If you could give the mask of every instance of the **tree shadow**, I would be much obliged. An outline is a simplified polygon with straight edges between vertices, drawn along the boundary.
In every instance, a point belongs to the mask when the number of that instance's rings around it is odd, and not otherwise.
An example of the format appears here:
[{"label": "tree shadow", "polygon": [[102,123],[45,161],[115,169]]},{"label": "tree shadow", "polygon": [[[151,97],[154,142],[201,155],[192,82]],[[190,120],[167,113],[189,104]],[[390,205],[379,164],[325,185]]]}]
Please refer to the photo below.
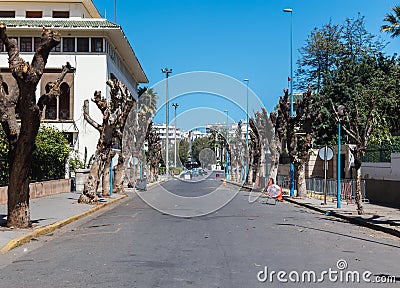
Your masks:
[{"label": "tree shadow", "polygon": [[40,221],[48,220],[48,218],[39,218],[41,219],[37,219],[31,220],[31,224],[40,224]]},{"label": "tree shadow", "polygon": [[360,216],[353,217],[360,220],[368,221],[369,223],[393,226],[395,227],[400,226],[400,219],[394,219],[396,220],[391,219],[381,220],[378,219],[383,217],[385,216],[377,215],[376,214],[369,218],[359,217]]},{"label": "tree shadow", "polygon": [[288,223],[276,223],[276,225],[283,226],[289,226],[302,228],[317,231],[332,234],[341,236],[349,238],[373,243],[391,247],[394,248],[399,248],[400,250],[400,246],[386,243],[378,241],[360,237],[347,234],[338,232],[335,232],[318,228],[301,225]]},{"label": "tree shadow", "polygon": [[7,215],[5,214],[0,214],[0,227],[6,227],[7,221]]}]

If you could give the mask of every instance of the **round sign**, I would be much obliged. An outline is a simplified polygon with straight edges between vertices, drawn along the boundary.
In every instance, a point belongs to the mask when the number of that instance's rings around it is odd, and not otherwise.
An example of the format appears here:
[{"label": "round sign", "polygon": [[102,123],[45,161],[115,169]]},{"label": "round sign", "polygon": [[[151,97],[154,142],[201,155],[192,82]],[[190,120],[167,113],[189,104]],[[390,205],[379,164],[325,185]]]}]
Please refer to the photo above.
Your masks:
[{"label": "round sign", "polygon": [[273,185],[270,185],[267,189],[268,194],[272,197],[278,197],[280,195],[281,191],[281,187],[275,184],[271,184]]},{"label": "round sign", "polygon": [[319,153],[319,157],[323,160],[325,160],[325,152],[326,154],[326,160],[328,161],[332,159],[333,157],[333,150],[329,147],[324,147],[320,149],[318,155]]},{"label": "round sign", "polygon": [[130,156],[129,162],[133,165],[137,165],[139,161],[137,157],[134,157]]}]

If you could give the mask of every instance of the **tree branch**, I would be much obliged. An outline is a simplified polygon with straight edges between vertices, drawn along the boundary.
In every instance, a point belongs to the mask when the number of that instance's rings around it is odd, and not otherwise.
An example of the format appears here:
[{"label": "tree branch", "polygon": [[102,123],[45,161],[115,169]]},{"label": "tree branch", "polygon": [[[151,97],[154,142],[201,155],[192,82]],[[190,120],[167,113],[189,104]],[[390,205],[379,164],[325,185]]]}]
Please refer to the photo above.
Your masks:
[{"label": "tree branch", "polygon": [[71,66],[69,62],[67,62],[66,65],[62,66],[62,70],[59,76],[55,82],[48,82],[46,85],[46,93],[41,96],[38,101],[38,106],[41,112],[43,111],[44,106],[46,106],[49,101],[55,97],[59,97],[60,93],[60,92],[59,88],[63,80],[67,74],[67,73],[71,73],[75,72],[75,68]]},{"label": "tree branch", "polygon": [[[84,119],[93,127],[98,131],[100,132],[101,125],[99,124],[94,120],[90,117],[89,112],[89,101],[85,99],[83,108],[84,114]],[[95,93],[96,96],[96,93],[101,93],[97,91]]]},{"label": "tree branch", "polygon": [[11,146],[15,145],[18,137],[19,131],[19,126],[16,119],[15,110],[17,102],[18,96],[14,93],[9,93],[8,85],[4,82],[3,78],[0,74],[0,121],[4,131]]},{"label": "tree branch", "polygon": [[60,43],[61,39],[60,35],[58,32],[47,29],[43,27],[41,38],[41,42],[33,57],[31,66],[32,68],[30,75],[34,79],[35,83],[39,81],[43,73],[45,67],[51,50]]}]

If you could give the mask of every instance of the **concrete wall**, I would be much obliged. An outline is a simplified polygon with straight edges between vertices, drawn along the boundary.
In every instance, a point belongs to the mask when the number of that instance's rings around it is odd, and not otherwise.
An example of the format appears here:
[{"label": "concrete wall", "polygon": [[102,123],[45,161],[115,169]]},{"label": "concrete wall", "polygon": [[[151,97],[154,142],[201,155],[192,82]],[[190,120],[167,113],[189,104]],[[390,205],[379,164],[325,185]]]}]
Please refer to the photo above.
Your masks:
[{"label": "concrete wall", "polygon": [[[63,193],[71,191],[71,184],[70,179],[58,179],[60,180],[55,180],[40,182],[30,183],[30,197],[31,199]],[[0,188],[0,204],[6,204],[8,199],[7,192],[8,188],[9,187],[5,186]]]},{"label": "concrete wall", "polygon": [[371,179],[366,179],[366,196],[368,200],[369,198],[370,203],[383,205],[398,208],[400,208],[400,181],[377,180]]},{"label": "concrete wall", "polygon": [[400,181],[400,153],[391,153],[391,163],[363,163],[361,168],[362,172],[362,177],[366,179],[385,180]]}]

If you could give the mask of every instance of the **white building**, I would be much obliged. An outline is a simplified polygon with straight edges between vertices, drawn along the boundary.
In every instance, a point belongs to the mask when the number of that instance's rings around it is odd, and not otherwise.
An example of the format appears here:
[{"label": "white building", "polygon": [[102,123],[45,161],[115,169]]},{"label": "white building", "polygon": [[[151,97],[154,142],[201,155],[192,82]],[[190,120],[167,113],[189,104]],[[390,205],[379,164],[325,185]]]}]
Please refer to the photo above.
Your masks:
[{"label": "white building", "polygon": [[[164,123],[162,124],[155,124],[154,123],[153,128],[159,136],[162,142],[165,142],[166,140],[166,124]],[[169,143],[174,143],[175,137],[175,126],[173,125],[169,125],[168,128],[168,139]],[[181,132],[180,128],[176,128],[176,139],[178,143],[183,137],[182,130]]]},{"label": "white building", "polygon": [[[0,22],[4,22],[7,26],[7,33],[10,38],[17,38],[21,57],[30,63],[34,53],[40,42],[42,26],[57,31],[61,34],[61,42],[49,56],[45,71],[37,90],[37,99],[43,94],[46,83],[56,79],[63,65],[68,62],[76,68],[76,72],[67,76],[61,86],[61,97],[46,107],[45,118],[43,122],[48,123],[68,133],[71,142],[82,154],[86,146],[89,155],[94,154],[99,134],[84,120],[82,108],[85,99],[91,99],[95,91],[101,91],[103,96],[108,96],[107,80],[112,73],[127,86],[136,99],[138,83],[149,83],[147,78],[131,46],[122,29],[119,25],[102,18],[92,1],[88,0],[66,0],[62,1],[50,0],[37,1],[25,0],[18,0],[8,1],[0,0]],[[0,72],[6,81],[14,81],[8,69],[8,57],[3,46],[0,42]],[[90,101],[90,115],[101,124],[101,115],[94,103]]]}]

